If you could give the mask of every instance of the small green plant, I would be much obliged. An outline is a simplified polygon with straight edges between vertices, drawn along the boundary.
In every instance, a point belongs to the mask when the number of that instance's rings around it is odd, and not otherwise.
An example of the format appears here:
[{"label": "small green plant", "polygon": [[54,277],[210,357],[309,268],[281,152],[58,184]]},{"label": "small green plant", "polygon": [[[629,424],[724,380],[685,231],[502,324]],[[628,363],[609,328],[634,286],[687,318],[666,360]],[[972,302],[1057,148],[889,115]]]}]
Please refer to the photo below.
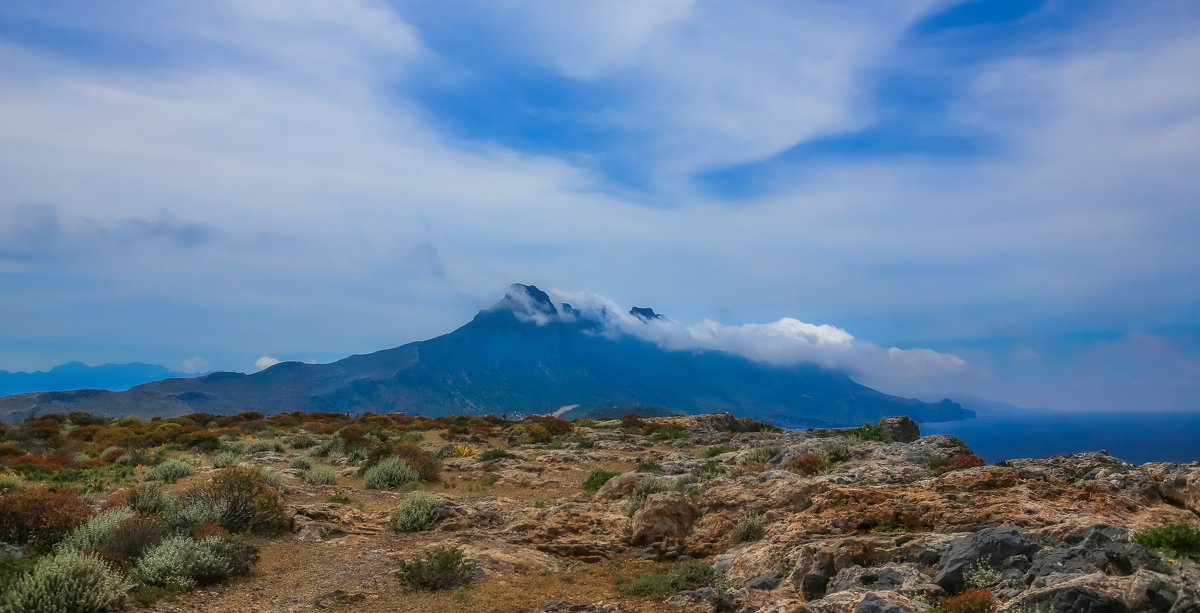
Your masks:
[{"label": "small green plant", "polygon": [[825,461],[827,465],[831,465],[849,460],[851,458],[848,444],[843,440],[836,440],[828,443],[824,446],[819,455]]},{"label": "small green plant", "polygon": [[931,454],[926,461],[926,466],[932,470],[937,471],[950,466],[950,461],[948,457],[940,454]]},{"label": "small green plant", "polygon": [[584,417],[574,420],[574,424],[576,427],[593,428],[597,425],[597,421],[589,417]]},{"label": "small green plant", "polygon": [[1188,558],[1200,562],[1200,529],[1184,524],[1167,524],[1135,534],[1133,542],[1147,548],[1157,550],[1170,556]]},{"label": "small green plant", "polygon": [[757,464],[768,463],[773,458],[780,453],[781,449],[778,445],[756,447],[746,452],[743,456],[741,462],[743,464]]},{"label": "small green plant", "polygon": [[428,591],[435,591],[469,585],[473,580],[478,567],[475,562],[466,558],[464,552],[458,548],[436,548],[427,552],[424,557],[402,562],[395,576],[402,584],[412,589]]},{"label": "small green plant", "polygon": [[23,481],[15,475],[0,475],[0,494],[2,494],[23,489]]},{"label": "small green plant", "polygon": [[276,470],[270,468],[262,469],[263,479],[273,488],[281,492],[287,492],[287,487],[284,475]]},{"label": "small green plant", "polygon": [[970,587],[977,588],[986,588],[999,583],[1002,578],[1002,574],[1001,570],[988,564],[984,559],[980,559],[968,566],[963,576],[966,584]]},{"label": "small green plant", "polygon": [[749,514],[740,518],[735,524],[733,532],[733,539],[735,543],[748,542],[757,540],[761,538],[764,532],[765,517],[760,514]]},{"label": "small green plant", "polygon": [[848,444],[855,444],[868,441],[873,441],[889,443],[893,440],[890,433],[882,426],[868,423],[864,423],[863,425],[848,431],[843,436],[845,440]]},{"label": "small green plant", "polygon": [[618,590],[624,593],[638,596],[661,597],[680,590],[704,587],[713,582],[714,576],[712,565],[704,562],[690,562],[663,573],[648,573],[629,581],[617,583]]},{"label": "small green plant", "polygon": [[290,468],[301,471],[305,471],[313,467],[314,463],[312,459],[306,456],[298,456],[290,461],[289,466]]},{"label": "small green plant", "polygon": [[215,452],[211,458],[211,463],[214,468],[225,468],[239,462],[240,458],[239,453],[229,450]]},{"label": "small green plant", "polygon": [[655,474],[664,474],[665,470],[659,462],[651,460],[652,461],[644,461],[639,463],[635,469],[636,472],[641,472]]},{"label": "small green plant", "polygon": [[691,475],[700,481],[705,481],[724,476],[728,471],[727,467],[723,464],[714,459],[711,459],[692,469]]},{"label": "small green plant", "polygon": [[144,476],[145,480],[152,481],[163,481],[168,483],[172,483],[183,477],[189,476],[195,473],[195,467],[190,463],[181,459],[169,459],[147,470]]},{"label": "small green plant", "polygon": [[734,451],[733,447],[727,444],[719,444],[706,447],[703,448],[700,453],[701,457],[707,459],[713,458],[722,454]]},{"label": "small green plant", "polygon": [[306,483],[314,485],[331,485],[335,484],[337,476],[336,472],[332,467],[325,465],[314,465],[300,473],[301,479]]},{"label": "small green plant", "polygon": [[678,428],[672,427],[665,427],[657,430],[650,435],[649,440],[655,442],[659,442],[669,440],[675,440],[689,438],[690,434]]},{"label": "small green plant", "polygon": [[392,516],[392,527],[399,532],[414,532],[426,529],[438,520],[440,515],[440,502],[436,496],[423,492],[413,492],[408,494],[394,510]]},{"label": "small green plant", "polygon": [[328,501],[332,503],[339,504],[348,504],[352,501],[348,496],[339,493],[334,495],[330,497]]},{"label": "small green plant", "polygon": [[159,484],[141,484],[129,489],[126,500],[126,506],[139,513],[152,514],[158,514],[165,513],[170,506],[174,503],[174,499],[168,494],[164,492]]},{"label": "small green plant", "polygon": [[611,479],[619,475],[620,473],[607,470],[600,466],[592,471],[582,484],[582,488],[586,491],[597,491],[607,482]]},{"label": "small green plant", "polygon": [[93,554],[67,549],[39,561],[32,571],[14,580],[0,596],[0,611],[7,613],[51,613],[70,612],[87,613],[107,611],[119,600],[126,590],[126,580],[119,571]]},{"label": "small green plant", "polygon": [[420,475],[403,460],[397,457],[389,457],[367,470],[364,476],[364,486],[368,489],[394,489],[412,483],[420,482]]},{"label": "small green plant", "polygon": [[489,473],[482,478],[481,483],[484,486],[492,486],[496,484],[500,480],[500,476],[495,473]]}]

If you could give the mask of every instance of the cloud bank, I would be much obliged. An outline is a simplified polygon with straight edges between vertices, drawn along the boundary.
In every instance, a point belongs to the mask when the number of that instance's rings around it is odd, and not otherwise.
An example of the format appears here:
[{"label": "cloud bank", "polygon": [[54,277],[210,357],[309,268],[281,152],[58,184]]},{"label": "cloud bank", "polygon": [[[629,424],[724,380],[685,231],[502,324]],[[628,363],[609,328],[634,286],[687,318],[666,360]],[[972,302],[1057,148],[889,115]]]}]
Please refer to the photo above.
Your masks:
[{"label": "cloud bank", "polygon": [[[856,338],[846,330],[827,324],[813,324],[786,317],[773,322],[726,325],[707,319],[688,325],[664,316],[654,318],[637,316],[611,299],[594,293],[553,290],[548,294],[556,304],[569,303],[576,313],[559,315],[566,318],[579,317],[603,323],[606,334],[633,336],[672,351],[697,350],[715,350],[739,355],[758,362],[782,366],[809,363],[847,372],[861,382],[886,388],[899,385],[907,389],[917,386],[926,386],[972,375],[968,362],[956,355],[922,348],[908,349],[884,347]],[[544,325],[550,317],[517,291],[509,294],[525,308],[519,312],[528,320]]]}]

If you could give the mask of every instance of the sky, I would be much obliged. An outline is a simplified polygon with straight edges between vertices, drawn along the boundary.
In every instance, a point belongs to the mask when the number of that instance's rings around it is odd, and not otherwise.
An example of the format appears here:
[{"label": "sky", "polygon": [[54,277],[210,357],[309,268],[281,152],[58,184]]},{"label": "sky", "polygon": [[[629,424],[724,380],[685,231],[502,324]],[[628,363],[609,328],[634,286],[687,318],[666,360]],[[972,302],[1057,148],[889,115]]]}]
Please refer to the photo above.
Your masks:
[{"label": "sky", "polygon": [[0,12],[0,370],[34,370],[65,362],[153,362],[188,371],[261,369],[279,360],[326,361],[447,333],[499,299],[514,281],[629,306],[651,306],[710,347],[761,357],[774,350],[760,343],[850,337],[864,355],[926,356],[892,368],[877,359],[846,366],[884,391],[930,399],[967,394],[1036,408],[1200,410],[1200,4],[1190,1],[885,0],[856,2],[673,0],[420,2],[372,0],[213,0],[209,2],[8,0]]}]

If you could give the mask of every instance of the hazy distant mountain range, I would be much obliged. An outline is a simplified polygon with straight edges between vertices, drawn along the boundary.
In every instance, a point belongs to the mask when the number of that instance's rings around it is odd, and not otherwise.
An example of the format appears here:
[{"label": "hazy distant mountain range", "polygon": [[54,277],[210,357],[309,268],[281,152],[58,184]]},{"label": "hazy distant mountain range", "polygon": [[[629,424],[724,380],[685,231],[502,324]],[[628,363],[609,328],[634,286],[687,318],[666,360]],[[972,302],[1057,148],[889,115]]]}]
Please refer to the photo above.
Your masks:
[{"label": "hazy distant mountain range", "polygon": [[[586,316],[567,304],[556,305],[537,287],[516,284],[500,302],[450,334],[365,355],[356,355],[328,364],[282,363],[253,374],[220,372],[189,379],[174,378],[143,384],[121,392],[89,389],[21,394],[0,399],[0,414],[15,418],[32,413],[83,411],[109,415],[170,416],[196,412],[220,414],[254,409],[271,413],[292,410],[404,412],[427,415],[546,413],[574,405],[572,416],[618,407],[650,406],[686,413],[726,410],[783,425],[845,425],[877,420],[880,416],[907,414],[919,420],[961,419],[974,414],[949,400],[933,403],[887,395],[854,382],[847,375],[815,365],[773,366],[724,352],[703,350],[670,351],[643,340],[610,332],[603,312]],[[631,313],[646,320],[659,317],[652,309],[634,307]]]},{"label": "hazy distant mountain range", "polygon": [[47,371],[21,372],[0,371],[0,396],[33,392],[70,390],[88,388],[111,390],[123,390],[145,383],[173,377],[195,376],[173,371],[165,366],[143,363],[109,364],[90,366],[81,362],[70,362],[55,367]]}]

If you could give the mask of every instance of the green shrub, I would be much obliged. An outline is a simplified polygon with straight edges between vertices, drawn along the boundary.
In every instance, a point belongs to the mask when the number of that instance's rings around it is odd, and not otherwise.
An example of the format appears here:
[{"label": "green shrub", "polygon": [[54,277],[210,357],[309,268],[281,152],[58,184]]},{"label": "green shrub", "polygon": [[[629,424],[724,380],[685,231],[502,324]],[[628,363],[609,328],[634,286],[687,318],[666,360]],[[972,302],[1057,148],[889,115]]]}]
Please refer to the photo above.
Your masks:
[{"label": "green shrub", "polygon": [[766,446],[756,447],[746,452],[742,457],[741,464],[757,464],[768,463],[773,458],[780,453],[781,447],[774,445]]},{"label": "green shrub", "polygon": [[1200,529],[1184,524],[1168,524],[1136,534],[1133,539],[1134,542],[1147,548],[1160,551],[1170,556],[1188,558],[1200,562]]},{"label": "green shrub", "polygon": [[627,582],[618,582],[617,586],[619,591],[633,595],[653,597],[661,597],[680,590],[689,589],[694,589],[707,586],[713,582],[714,576],[712,565],[705,562],[690,562],[664,573],[649,573]]},{"label": "green shrub", "polygon": [[852,444],[869,441],[874,441],[888,443],[892,442],[892,438],[887,429],[880,425],[865,423],[861,426],[850,430],[843,435],[847,443]]},{"label": "green shrub", "polygon": [[764,532],[764,525],[765,519],[763,515],[759,514],[749,514],[740,518],[735,524],[733,532],[733,539],[735,543],[748,542],[757,540],[761,538]]},{"label": "green shrub", "polygon": [[224,468],[236,464],[240,461],[240,455],[233,451],[226,450],[214,453],[211,458],[211,463],[214,468]]},{"label": "green shrub", "polygon": [[423,559],[416,559],[409,561],[402,561],[396,575],[402,584],[413,589],[431,591],[447,589],[470,584],[473,580],[478,567],[474,561],[466,559],[463,551],[458,548],[436,548],[427,552]]},{"label": "green shrub", "polygon": [[651,460],[652,461],[644,461],[639,463],[635,469],[636,472],[641,472],[655,474],[664,474],[665,470],[659,462]]},{"label": "green shrub", "polygon": [[608,481],[614,477],[618,476],[620,473],[607,470],[599,466],[592,471],[582,484],[582,488],[586,491],[597,491]]},{"label": "green shrub", "polygon": [[1002,579],[1002,574],[1001,570],[988,564],[984,559],[980,559],[968,566],[963,576],[967,586],[974,588],[986,588],[996,584]]},{"label": "green shrub", "polygon": [[70,550],[64,550],[51,557],[43,559],[27,574],[12,582],[0,597],[0,610],[4,613],[89,613],[106,611],[113,607],[125,592],[125,579],[120,572],[93,554]]},{"label": "green shrub", "polygon": [[941,454],[931,454],[926,460],[926,466],[935,471],[949,466],[950,462],[949,458]]},{"label": "green shrub", "polygon": [[298,456],[289,463],[290,468],[302,471],[305,471],[313,467],[314,463],[311,458],[304,456]]},{"label": "green shrub", "polygon": [[303,433],[299,433],[288,439],[288,445],[293,449],[307,449],[315,446],[319,443],[315,438]]},{"label": "green shrub", "polygon": [[821,458],[825,461],[827,465],[830,465],[845,461],[850,459],[850,455],[849,448],[846,442],[842,440],[828,442],[823,448],[820,453]]},{"label": "green shrub", "polygon": [[251,454],[267,453],[268,452],[282,453],[287,449],[281,440],[273,439],[258,439],[251,441],[244,441],[239,445],[244,453]]},{"label": "green shrub", "polygon": [[408,494],[394,510],[392,516],[392,524],[395,530],[402,532],[414,532],[426,529],[439,519],[440,511],[440,502],[436,496],[423,492],[413,492]]},{"label": "green shrub", "polygon": [[146,552],[138,562],[133,575],[136,580],[153,586],[183,589],[190,589],[199,585],[206,585],[222,581],[232,576],[247,574],[258,558],[257,548],[239,539],[227,540],[218,536],[196,540],[188,536],[179,535],[165,539],[160,544]]},{"label": "green shrub", "polygon": [[233,532],[249,531],[261,533],[271,533],[279,530],[284,525],[284,510],[279,493],[271,485],[259,468],[236,466],[217,471],[209,483],[194,486],[181,495],[182,508],[192,508],[185,516],[193,519],[206,511],[194,509],[195,505],[206,506],[221,512],[219,521],[213,522]]},{"label": "green shrub", "polygon": [[287,486],[285,478],[283,474],[271,468],[264,468],[262,472],[263,477],[267,484],[273,488],[281,492],[287,492]]},{"label": "green shrub", "polygon": [[389,457],[367,470],[364,476],[364,484],[367,489],[393,489],[411,483],[416,483],[420,481],[420,475],[403,460],[397,457]]},{"label": "green shrub", "polygon": [[672,427],[665,427],[657,430],[650,435],[649,440],[655,442],[659,442],[667,440],[673,440],[689,438],[690,434],[678,428]]},{"label": "green shrub", "polygon": [[23,481],[15,475],[0,475],[0,494],[22,490],[23,489]]},{"label": "green shrub", "polygon": [[719,444],[706,447],[702,449],[700,454],[702,458],[709,459],[727,453],[734,451],[733,447],[727,444]]},{"label": "green shrub", "polygon": [[59,543],[57,547],[62,550],[74,550],[81,551],[98,548],[107,541],[109,537],[119,524],[134,515],[134,511],[126,507],[120,507],[104,511],[92,517],[84,524],[78,527]]},{"label": "green shrub", "polygon": [[195,467],[190,463],[184,460],[178,459],[169,459],[147,470],[144,476],[145,480],[154,480],[172,483],[183,477],[189,476],[195,473]]},{"label": "green shrub", "polygon": [[314,485],[331,485],[335,484],[337,476],[336,472],[332,467],[325,465],[315,465],[303,471],[300,475],[301,479],[306,483]]},{"label": "green shrub", "polygon": [[128,489],[125,504],[135,512],[151,514],[158,513],[165,513],[174,502],[174,498],[162,490],[158,484],[141,484]]}]

